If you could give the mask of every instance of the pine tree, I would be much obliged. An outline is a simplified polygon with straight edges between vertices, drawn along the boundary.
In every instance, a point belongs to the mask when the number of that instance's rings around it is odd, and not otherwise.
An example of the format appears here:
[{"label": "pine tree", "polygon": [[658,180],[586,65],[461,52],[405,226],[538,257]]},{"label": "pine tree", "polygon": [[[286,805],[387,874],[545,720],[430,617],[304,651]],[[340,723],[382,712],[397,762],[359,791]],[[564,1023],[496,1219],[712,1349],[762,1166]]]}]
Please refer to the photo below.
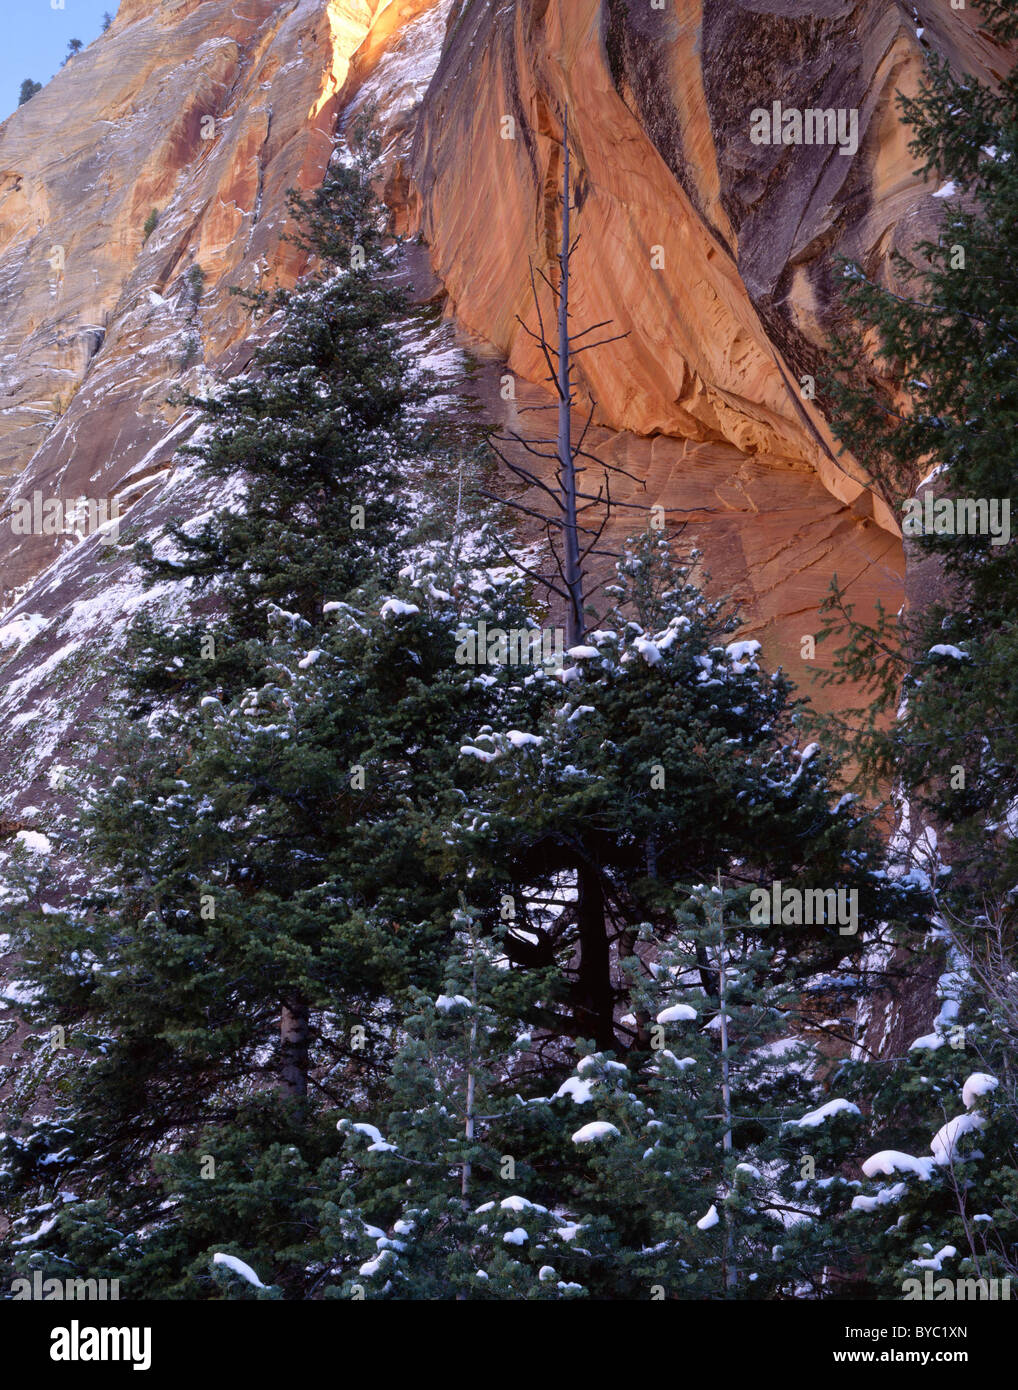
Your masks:
[{"label": "pine tree", "polygon": [[378,583],[394,580],[409,513],[401,499],[400,474],[434,444],[434,430],[421,420],[418,408],[428,399],[429,378],[413,371],[398,342],[398,326],[415,316],[387,261],[366,161],[337,168],[311,198],[291,197],[291,207],[308,229],[294,239],[317,258],[312,271],[295,291],[249,296],[255,312],[281,324],[249,372],[205,397],[186,397],[208,427],[203,439],[182,449],[205,475],[225,481],[243,477],[243,505],[219,509],[200,526],[170,526],[173,556],[155,556],[148,545],[137,550],[149,581],[190,581],[199,594],[214,586],[217,613],[172,634],[138,631],[154,650],[136,665],[135,687],[156,696],[191,702],[218,685],[227,691],[259,665],[258,651],[247,661],[244,644],[268,634],[271,610],[282,609],[318,629],[323,625],[325,603],[340,599],[372,576]]},{"label": "pine tree", "polygon": [[[140,1229],[164,1201],[159,1163],[207,1135],[234,1151],[270,1130],[277,1145],[315,1131],[311,1072],[318,1097],[372,1085],[372,1068],[384,1066],[393,997],[439,968],[453,894],[421,866],[430,853],[416,801],[456,760],[443,739],[457,692],[468,680],[452,661],[456,626],[443,599],[421,616],[410,641],[397,616],[407,605],[383,603],[412,532],[397,470],[422,457],[430,435],[418,415],[428,387],[397,340],[396,323],[410,308],[392,276],[364,168],[339,171],[305,206],[324,266],[296,293],[264,301],[282,320],[251,377],[200,403],[207,429],[191,456],[224,484],[246,480],[244,511],[224,507],[197,528],[173,527],[171,555],[139,551],[150,578],[185,581],[209,596],[207,610],[175,626],[140,625],[131,650],[134,717],[106,731],[123,753],[122,772],[90,799],[80,845],[91,861],[90,889],[57,915],[28,910],[22,922],[26,965],[41,985],[31,1016],[61,1020],[79,1061],[53,1119],[33,1126],[28,1101],[7,1142],[13,1187],[25,1207],[71,1187],[101,1200],[88,1234],[95,1250],[116,1229]],[[72,1126],[76,1144],[51,1163],[52,1136]],[[419,884],[415,919],[404,916],[405,884]],[[353,1028],[368,1030],[367,1059],[350,1047]],[[196,1230],[179,1245],[177,1269],[202,1232]]]},{"label": "pine tree", "polygon": [[[863,1252],[857,1272],[864,1295],[882,1298],[1009,1298],[1004,1280],[1018,1278],[1018,1226],[1014,1206],[1018,1183],[1014,1151],[1017,1113],[1013,1056],[1014,1034],[985,1009],[983,992],[960,975],[945,978],[945,1006],[932,1033],[916,1040],[906,1056],[881,1066],[846,1063],[846,1081],[869,1114],[869,1147],[859,1158],[866,1181],[852,1200],[845,1241]],[[987,1280],[985,1292],[956,1293],[954,1280]],[[940,1277],[952,1281],[946,1295],[930,1285]]]},{"label": "pine tree", "polygon": [[346,1142],[347,1188],[327,1220],[335,1238],[345,1232],[361,1233],[361,1243],[338,1248],[331,1296],[410,1299],[435,1298],[544,1299],[582,1294],[580,1286],[562,1287],[545,1272],[566,1220],[525,1195],[536,1178],[526,1152],[538,1149],[549,1120],[547,1099],[519,1094],[520,1086],[532,1093],[540,1072],[518,1068],[532,1041],[519,1023],[519,1005],[539,983],[510,970],[496,943],[484,939],[469,908],[460,908],[455,915],[456,932],[443,991],[434,997],[417,990],[404,1022],[406,1040],[395,1061],[390,1081],[391,1095],[373,1118],[345,1116],[338,1123]]},{"label": "pine tree", "polygon": [[[480,1205],[470,1207],[459,1184],[468,1155],[463,1131],[470,1064],[463,1052],[476,1011],[462,968],[438,1001],[424,1000],[390,1084],[403,1101],[397,1112],[370,1103],[347,1127],[366,1165],[341,1198],[343,1230],[369,1234],[346,1254],[342,1294],[351,1297],[820,1297],[852,1285],[841,1236],[852,1193],[841,1175],[861,1123],[857,1105],[825,1090],[821,1064],[789,1066],[827,1033],[813,999],[852,1001],[853,946],[831,925],[786,927],[745,912],[754,870],[768,883],[852,882],[862,901],[861,922],[916,920],[922,904],[912,885],[888,880],[865,819],[831,802],[819,751],[772,746],[768,737],[794,729],[781,676],[760,678],[753,645],[712,643],[725,621],[686,581],[660,535],[640,541],[620,566],[615,629],[599,632],[560,669],[514,668],[494,640],[495,663],[483,669],[489,720],[462,748],[467,799],[446,834],[462,856],[460,876],[471,896],[472,951],[500,952],[503,970],[520,981],[513,1015],[515,1046],[485,1060],[485,1094],[503,1097],[484,1108],[484,1138],[469,1155],[472,1189],[486,1181]],[[577,860],[603,883],[604,1032],[587,988]],[[723,940],[713,896],[671,875],[701,869],[709,856],[726,867],[722,902],[733,915]],[[666,797],[660,819],[644,805],[675,770],[691,810],[682,822]],[[809,847],[791,836],[799,796]],[[511,1160],[512,1191],[499,1182],[498,1157]],[[570,1078],[567,1058],[574,1045],[586,1054]],[[713,751],[707,777],[694,757],[702,747]],[[633,766],[649,774],[630,787],[623,774]],[[729,684],[738,727],[725,725]],[[760,808],[741,828],[740,801]],[[668,743],[673,708],[683,739]],[[766,775],[754,786],[754,753]],[[680,1032],[682,1056],[667,1045]],[[703,786],[719,788],[706,807]]]},{"label": "pine tree", "polygon": [[[937,237],[895,261],[900,294],[866,278],[859,266],[846,266],[845,301],[858,329],[877,346],[876,370],[843,342],[836,357],[842,374],[832,387],[833,422],[902,523],[915,562],[933,558],[942,579],[936,600],[921,611],[859,625],[836,590],[831,599],[831,630],[849,631],[837,677],[868,680],[873,701],[848,731],[849,746],[869,777],[899,782],[905,818],[901,833],[923,853],[912,874],[931,880],[937,947],[945,953],[944,987],[961,997],[904,1057],[859,1070],[852,1084],[872,1109],[868,1177],[886,1179],[854,1202],[861,1276],[882,1297],[901,1297],[904,1280],[917,1276],[1002,1277],[1015,1268],[1014,1148],[1018,1119],[1013,1068],[1016,846],[1013,821],[1018,765],[1015,758],[1018,562],[1008,520],[1015,491],[1018,396],[1014,367],[1018,302],[1015,277],[1018,128],[1018,81],[1013,71],[993,90],[930,55],[928,73],[917,96],[900,100],[922,173],[937,176],[943,213]],[[1010,4],[980,3],[984,26],[1000,42],[1018,33]],[[991,1077],[986,1095],[964,1095],[969,1077]]]},{"label": "pine tree", "polygon": [[[570,663],[549,678],[538,671],[521,682],[491,686],[496,712],[464,747],[466,805],[449,833],[460,841],[474,896],[489,928],[507,916],[517,924],[506,945],[517,965],[559,966],[561,983],[546,1025],[570,1037],[591,1039],[600,1050],[646,1049],[645,1023],[618,1029],[616,1007],[629,991],[618,979],[622,963],[633,954],[636,923],[670,921],[676,904],[673,885],[708,880],[719,870],[747,883],[858,892],[861,922],[916,921],[913,889],[884,876],[884,856],[869,818],[843,799],[833,806],[830,764],[816,744],[797,748],[797,712],[786,677],[760,671],[754,642],[725,642],[738,622],[730,611],[703,599],[661,535],[650,530],[621,560],[607,625],[567,654]],[[791,927],[800,968],[821,971],[859,946],[830,923]],[[498,710],[497,695],[504,688],[512,703]]]},{"label": "pine tree", "polygon": [[19,106],[23,105],[33,97],[37,93],[42,90],[42,84],[36,82],[29,78],[25,78],[22,83],[19,94],[18,103]]},{"label": "pine tree", "polygon": [[[283,1195],[289,1190],[294,1229],[304,1229],[314,1204],[290,1178],[327,1160],[340,1138],[322,1119],[323,1107],[378,1091],[398,1041],[399,1001],[412,984],[440,978],[456,894],[442,825],[465,730],[483,714],[487,688],[453,660],[466,606],[491,624],[524,622],[520,577],[499,564],[488,579],[462,564],[462,542],[441,545],[431,535],[422,543],[415,603],[375,591],[325,605],[322,629],[271,605],[257,681],[231,698],[205,695],[196,710],[163,704],[127,739],[125,769],[96,801],[89,822],[95,879],[90,894],[65,912],[32,917],[23,927],[26,968],[42,986],[32,1016],[64,1019],[79,1061],[68,1100],[51,1123],[14,1127],[7,1143],[11,1186],[26,1210],[69,1190],[95,1201],[68,1209],[44,1244],[18,1257],[60,1261],[88,1252],[93,1274],[122,1278],[137,1296],[220,1297],[223,1279],[242,1297],[255,1288],[208,1264],[216,1252],[234,1255],[239,1231],[251,1266],[289,1295],[308,1293],[307,1267],[326,1258],[315,1242],[292,1252],[274,1239],[288,1226]],[[470,517],[468,550],[496,560],[499,553]]]},{"label": "pine tree", "polygon": [[[802,1035],[811,1013],[808,997],[768,977],[772,945],[739,951],[736,938],[745,929],[745,890],[689,890],[672,937],[635,993],[654,1021],[651,1057],[624,1063],[605,1053],[585,1051],[573,1069],[546,1065],[542,1037],[523,1022],[547,982],[512,967],[499,944],[482,936],[478,914],[460,913],[459,947],[440,995],[418,994],[390,1080],[392,1097],[338,1121],[347,1143],[342,1191],[328,1211],[326,1236],[333,1251],[327,1296],[374,1299],[663,1299],[823,1297],[845,1262],[838,1208],[847,1210],[853,1188],[838,1172],[860,1124],[858,1107],[842,1098],[824,1101],[820,1057]],[[700,949],[716,964],[731,954],[731,973],[721,996],[706,993],[696,961]],[[734,931],[725,939],[719,908],[732,913]],[[729,1032],[722,1043],[722,1008]]]}]

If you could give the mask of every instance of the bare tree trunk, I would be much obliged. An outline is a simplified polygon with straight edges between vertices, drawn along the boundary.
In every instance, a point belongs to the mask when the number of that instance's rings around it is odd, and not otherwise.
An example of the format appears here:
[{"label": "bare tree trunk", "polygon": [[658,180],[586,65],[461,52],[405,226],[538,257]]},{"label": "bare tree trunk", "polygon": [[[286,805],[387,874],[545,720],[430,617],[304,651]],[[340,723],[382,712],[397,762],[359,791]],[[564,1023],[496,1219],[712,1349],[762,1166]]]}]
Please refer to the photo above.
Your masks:
[{"label": "bare tree trunk", "polygon": [[298,997],[285,1000],[282,1006],[280,1024],[280,1089],[289,1099],[302,1100],[306,1098],[308,1086],[309,1054],[309,1012],[307,1004]]},{"label": "bare tree trunk", "polygon": [[[477,1041],[477,1009],[478,997],[477,974],[477,931],[476,920],[471,916],[471,939],[472,955],[471,959],[472,981],[471,1003],[472,1009],[469,1038],[465,1115],[465,1141],[469,1146],[475,1138],[475,1079],[474,1064]],[[464,1199],[468,1196],[471,1172],[469,1154],[464,1160],[461,1179],[461,1194]]]},{"label": "bare tree trunk", "polygon": [[577,518],[576,464],[572,447],[571,428],[572,391],[570,382],[571,352],[569,323],[570,243],[570,154],[568,138],[568,106],[563,121],[563,148],[564,152],[562,233],[558,306],[558,430],[557,449],[564,509],[563,544],[563,570],[569,597],[566,618],[566,647],[580,644],[584,633],[583,588]]},{"label": "bare tree trunk", "polygon": [[[719,993],[722,1082],[722,1105],[725,1127],[723,1139],[723,1151],[727,1156],[732,1150],[731,1097],[729,1071],[727,1014],[727,984],[724,931],[724,912],[720,870],[717,874],[719,927]],[[725,1203],[725,1247],[724,1264],[726,1289],[735,1287],[737,1280],[737,1270],[735,1266],[729,1208]]]},{"label": "bare tree trunk", "polygon": [[579,932],[579,950],[576,1023],[579,1036],[593,1037],[598,1050],[614,1049],[617,1044],[614,1031],[614,996],[611,983],[611,957],[606,923],[604,894],[597,871],[585,866],[580,868],[577,878],[577,917]]},{"label": "bare tree trunk", "polygon": [[[529,440],[512,428],[500,442],[517,444],[533,457],[556,463],[556,486],[552,486],[532,468],[511,458],[490,439],[492,450],[513,476],[550,497],[554,509],[550,516],[518,498],[504,498],[482,487],[479,494],[544,523],[557,572],[554,578],[526,566],[504,543],[495,539],[511,562],[565,605],[567,648],[581,643],[587,625],[584,562],[592,555],[617,560],[618,553],[598,547],[615,507],[645,510],[642,504],[612,500],[609,474],[621,474],[638,483],[642,481],[617,465],[600,460],[583,447],[597,406],[591,396],[588,416],[577,440],[572,439],[571,412],[574,403],[571,379],[574,356],[625,338],[629,332],[575,344],[608,325],[608,319],[573,334],[570,324],[571,259],[580,238],[572,239],[570,190],[571,160],[567,106],[563,115],[563,202],[558,284],[531,261],[530,276],[538,327],[535,331],[517,314],[521,329],[538,345],[548,369],[547,381],[557,395],[557,403],[523,409],[557,411],[557,435]],[[538,277],[547,285],[557,309],[557,330],[553,338],[542,308]],[[581,475],[587,471],[577,459],[592,458],[605,476],[596,493],[583,486]],[[600,508],[604,514],[601,520],[583,521],[583,513]]]}]

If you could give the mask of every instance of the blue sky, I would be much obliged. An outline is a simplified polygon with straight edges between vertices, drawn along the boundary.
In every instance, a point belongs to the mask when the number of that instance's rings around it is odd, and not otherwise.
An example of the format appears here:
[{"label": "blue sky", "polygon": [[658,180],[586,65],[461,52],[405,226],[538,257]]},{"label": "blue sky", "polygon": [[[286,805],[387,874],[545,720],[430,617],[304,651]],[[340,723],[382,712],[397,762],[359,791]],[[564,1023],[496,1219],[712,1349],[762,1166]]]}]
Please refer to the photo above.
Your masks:
[{"label": "blue sky", "polygon": [[2,12],[3,42],[0,46],[0,121],[16,108],[22,80],[27,77],[45,85],[60,66],[70,39],[79,37],[87,46],[101,31],[104,10],[116,15],[119,0],[62,0],[63,9],[53,7],[60,0],[3,0]]}]

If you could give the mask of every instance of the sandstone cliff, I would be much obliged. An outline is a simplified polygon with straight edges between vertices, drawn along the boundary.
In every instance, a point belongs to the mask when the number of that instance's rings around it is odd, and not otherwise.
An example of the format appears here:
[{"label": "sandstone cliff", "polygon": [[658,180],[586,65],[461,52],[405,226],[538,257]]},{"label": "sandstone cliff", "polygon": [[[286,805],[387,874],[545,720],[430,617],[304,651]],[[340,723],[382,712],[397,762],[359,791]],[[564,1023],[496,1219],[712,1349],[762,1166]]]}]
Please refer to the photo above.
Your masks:
[{"label": "sandstone cliff", "polygon": [[[535,328],[526,253],[544,265],[556,242],[562,111],[569,106],[579,211],[574,300],[579,323],[610,321],[626,340],[579,359],[604,429],[597,444],[647,481],[646,502],[663,504],[672,522],[688,518],[717,586],[736,595],[770,656],[808,680],[798,654],[834,572],[852,583],[854,600],[864,609],[879,597],[899,608],[902,563],[897,522],[866,488],[853,461],[840,455],[803,381],[817,373],[821,350],[837,325],[838,256],[890,279],[890,257],[932,231],[940,211],[934,189],[917,181],[894,94],[915,92],[927,46],[983,77],[1000,75],[1007,58],[944,0],[920,7],[837,0],[808,4],[792,0],[673,0],[657,10],[635,0],[522,0],[514,5],[458,3],[450,17],[449,37],[417,126],[410,171],[410,226],[422,230],[456,318],[531,381],[542,374],[538,351],[516,318]],[[749,112],[778,100],[786,107],[858,110],[858,149],[849,157],[832,146],[755,145],[750,140]]]}]

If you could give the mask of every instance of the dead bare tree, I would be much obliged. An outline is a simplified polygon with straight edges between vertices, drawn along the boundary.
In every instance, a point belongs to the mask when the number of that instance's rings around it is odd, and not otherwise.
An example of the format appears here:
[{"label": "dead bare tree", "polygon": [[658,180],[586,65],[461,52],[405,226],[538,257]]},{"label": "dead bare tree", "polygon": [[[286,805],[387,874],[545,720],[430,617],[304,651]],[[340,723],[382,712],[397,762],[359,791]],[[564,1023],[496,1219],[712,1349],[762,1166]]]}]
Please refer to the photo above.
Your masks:
[{"label": "dead bare tree", "polygon": [[[482,489],[483,495],[539,522],[551,556],[547,574],[523,564],[504,542],[496,540],[508,560],[564,606],[567,648],[579,646],[591,626],[591,599],[603,583],[595,583],[590,562],[596,558],[619,559],[619,553],[602,544],[605,530],[618,508],[645,514],[649,509],[645,503],[619,500],[612,495],[612,480],[620,474],[645,491],[645,482],[618,465],[604,461],[587,447],[597,403],[575,367],[579,355],[622,340],[630,335],[610,330],[611,319],[574,329],[570,303],[573,261],[581,237],[573,237],[572,220],[578,209],[572,197],[568,106],[562,118],[561,236],[550,275],[530,260],[530,282],[537,327],[517,315],[517,322],[539,348],[554,399],[551,404],[526,406],[519,412],[556,412],[556,435],[531,438],[516,430],[488,436],[493,452],[513,477],[541,495],[536,504],[525,492],[509,500]],[[603,1051],[619,1048],[614,1019],[619,992],[612,977],[619,957],[636,955],[636,945],[614,876],[580,835],[565,841],[539,833],[529,846],[515,850],[514,879],[526,887],[521,894],[531,907],[552,903],[546,889],[557,873],[574,876],[574,900],[552,923],[542,924],[528,915],[526,940],[515,938],[505,948],[516,965],[543,967],[554,964],[566,932],[575,932],[574,956],[568,969],[573,1035],[590,1038]],[[635,1045],[645,1045],[647,1019],[637,1029]],[[584,422],[574,438],[574,411]],[[556,317],[553,331],[548,310],[549,295]],[[600,475],[599,483],[587,483],[587,474]],[[548,1020],[554,1030],[561,1032],[561,1021]],[[550,467],[528,464],[525,455]]]},{"label": "dead bare tree", "polygon": [[[571,262],[581,238],[571,239],[571,215],[577,209],[571,200],[570,181],[571,164],[567,105],[562,124],[563,169],[562,222],[557,285],[530,261],[530,279],[538,327],[535,331],[516,315],[522,329],[538,344],[548,370],[547,379],[558,398],[553,405],[524,407],[521,412],[553,410],[558,414],[556,437],[529,439],[515,431],[489,437],[491,447],[504,466],[519,480],[547,495],[553,508],[549,514],[516,499],[504,499],[482,489],[484,497],[506,504],[542,524],[555,567],[556,578],[528,569],[502,545],[507,557],[546,590],[565,603],[567,647],[579,645],[587,630],[587,604],[599,585],[592,585],[586,565],[591,557],[617,558],[617,553],[599,546],[615,507],[646,511],[644,504],[616,501],[611,494],[611,475],[622,474],[645,489],[646,483],[616,465],[602,461],[584,447],[597,405],[588,390],[589,412],[578,438],[573,442],[572,414],[579,400],[573,380],[574,357],[629,336],[623,332],[577,346],[583,338],[611,325],[608,319],[574,333],[571,326],[570,293]],[[531,468],[509,457],[504,449],[515,443],[532,456],[556,464],[554,487]],[[538,276],[549,289],[556,309],[557,327],[554,343],[548,334],[538,286]],[[584,489],[582,475],[588,470],[579,460],[593,462],[603,473],[597,492]]]}]

